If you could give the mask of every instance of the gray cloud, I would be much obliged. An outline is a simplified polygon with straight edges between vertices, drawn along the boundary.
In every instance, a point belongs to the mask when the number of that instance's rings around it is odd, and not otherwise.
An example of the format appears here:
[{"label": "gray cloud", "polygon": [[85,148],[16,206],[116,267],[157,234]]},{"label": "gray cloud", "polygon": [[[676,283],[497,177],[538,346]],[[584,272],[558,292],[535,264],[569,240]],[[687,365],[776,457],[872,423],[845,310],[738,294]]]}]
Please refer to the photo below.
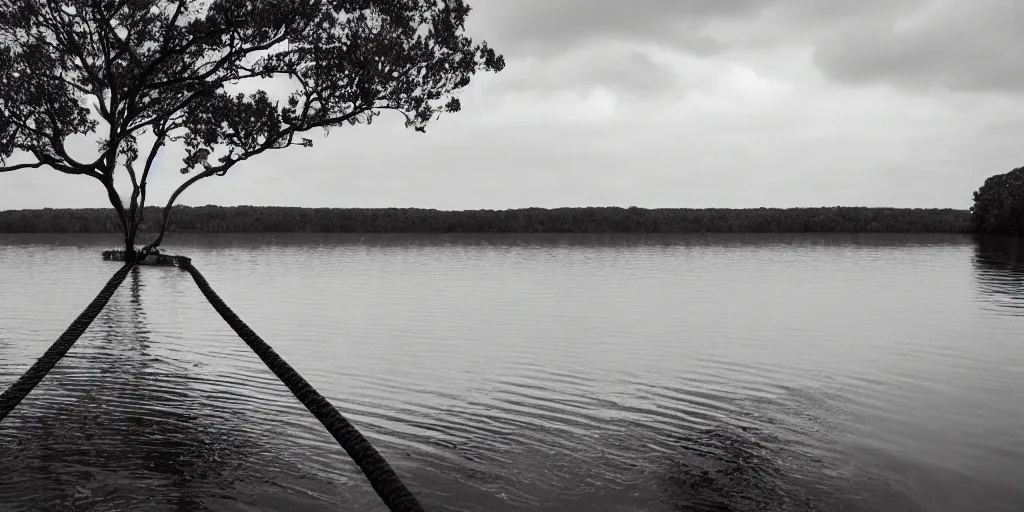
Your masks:
[{"label": "gray cloud", "polygon": [[585,82],[604,85],[618,92],[655,93],[674,88],[680,83],[676,74],[655,62],[647,55],[637,52],[633,52],[613,61],[604,60],[598,65],[589,67],[581,77]]},{"label": "gray cloud", "polygon": [[[1024,19],[1024,2],[1017,0],[987,0],[981,3],[962,0],[638,0],[630,3],[619,0],[475,0],[478,33],[483,34],[514,61],[516,57],[552,58],[588,45],[599,46],[610,41],[658,44],[693,55],[711,57],[734,50],[757,51],[780,45],[815,46],[814,63],[831,81],[854,85],[881,83],[911,89],[946,88],[965,91],[1016,90],[1024,89],[1024,53],[1019,51],[1024,41],[1024,31],[1018,30],[1019,20]],[[601,70],[579,70],[581,79]]]},{"label": "gray cloud", "polygon": [[586,92],[596,87],[603,87],[620,96],[628,98],[658,95],[678,88],[681,84],[677,74],[653,60],[646,54],[636,51],[606,51],[566,55],[559,58],[539,59],[522,69],[517,69],[514,63],[502,81],[503,86],[508,89],[523,91],[575,90],[579,92]]},{"label": "gray cloud", "polygon": [[474,0],[473,5],[481,33],[518,53],[545,54],[584,44],[610,40],[652,42],[676,47],[698,55],[713,55],[730,49],[734,42],[715,34],[714,25],[723,22],[745,22],[747,29],[757,32],[767,28],[758,24],[783,24],[770,30],[780,41],[805,35],[809,31],[826,29],[846,19],[862,17],[870,18],[903,10],[926,0],[639,0],[632,2],[617,0]]},{"label": "gray cloud", "polygon": [[958,1],[932,1],[907,20],[892,16],[867,20],[847,26],[819,39],[814,60],[815,64],[831,79],[849,84],[886,83],[907,88],[923,89],[944,88],[961,91],[1024,91],[1024,33],[1019,28],[1019,23],[1024,17],[1024,3],[1017,0],[991,0],[984,2]]},{"label": "gray cloud", "polygon": [[477,11],[473,14],[484,13],[488,19],[481,21],[487,27],[480,30],[494,39],[512,47],[513,51],[532,54],[548,52],[591,42],[612,39],[638,41],[672,41],[694,52],[712,54],[722,50],[721,44],[698,30],[705,21],[721,16],[737,16],[756,13],[762,0],[648,0],[632,2],[617,0],[525,0],[516,1],[498,0],[479,0],[473,4]]}]

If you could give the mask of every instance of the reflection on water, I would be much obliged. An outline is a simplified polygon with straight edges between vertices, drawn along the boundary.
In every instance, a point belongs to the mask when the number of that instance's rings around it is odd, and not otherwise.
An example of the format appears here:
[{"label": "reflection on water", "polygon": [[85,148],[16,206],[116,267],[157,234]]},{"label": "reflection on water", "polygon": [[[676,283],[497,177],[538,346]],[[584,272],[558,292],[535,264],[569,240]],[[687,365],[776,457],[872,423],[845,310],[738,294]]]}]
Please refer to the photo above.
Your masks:
[{"label": "reflection on water", "polygon": [[[1024,500],[1024,406],[1024,348],[1019,344],[1022,266],[1008,242],[939,235],[436,236],[280,235],[209,237],[186,235],[173,239],[168,251],[188,254],[230,305],[366,434],[430,510],[771,511],[1016,511]],[[78,344],[0,428],[0,510],[379,510],[384,508],[346,455],[212,310],[185,272],[147,267],[133,272]],[[105,238],[0,235],[0,386],[14,381],[102,286],[116,267],[98,260]]]},{"label": "reflection on water", "polygon": [[189,482],[197,479],[215,487],[228,484],[225,461],[243,459],[253,448],[227,432],[205,427],[196,413],[201,407],[189,408],[188,378],[172,370],[181,362],[154,356],[141,294],[143,280],[135,269],[74,350],[4,426],[10,451],[5,462],[9,476],[0,483],[0,499],[5,503],[26,503],[31,507],[87,509],[101,504],[105,507],[128,507],[171,492],[177,496],[174,505],[188,511],[200,505],[191,493]]},{"label": "reflection on water", "polygon": [[[1,510],[164,510],[223,510],[260,495],[267,484],[286,489],[294,469],[273,454],[264,438],[270,430],[255,431],[249,419],[237,414],[220,415],[210,407],[218,405],[215,390],[219,384],[189,371],[196,363],[166,351],[154,350],[143,297],[145,269],[135,269],[72,351],[0,428],[0,451],[6,476],[0,483]],[[310,500],[301,498],[265,498],[264,510],[294,510]],[[302,508],[323,511],[339,505],[338,497],[317,496],[318,508]]]},{"label": "reflection on water", "polygon": [[977,236],[973,261],[978,282],[978,291],[997,308],[1006,314],[1024,316],[1024,244],[1019,237],[991,236]]}]

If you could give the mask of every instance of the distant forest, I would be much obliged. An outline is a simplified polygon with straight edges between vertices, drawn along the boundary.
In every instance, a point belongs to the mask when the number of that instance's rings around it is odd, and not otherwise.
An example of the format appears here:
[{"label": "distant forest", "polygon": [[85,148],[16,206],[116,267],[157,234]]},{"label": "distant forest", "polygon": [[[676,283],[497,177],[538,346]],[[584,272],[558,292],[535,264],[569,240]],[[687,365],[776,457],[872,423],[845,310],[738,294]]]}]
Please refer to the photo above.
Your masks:
[{"label": "distant forest", "polygon": [[[650,233],[731,232],[773,233],[778,232],[849,232],[964,233],[973,231],[968,210],[840,207],[776,209],[770,208],[740,209],[657,209],[602,207],[576,208],[448,211],[406,208],[338,208],[175,206],[169,224],[169,232],[232,233],[262,232],[361,233]],[[0,211],[0,233],[118,233],[122,230],[113,209],[60,209]],[[140,233],[155,232],[160,218],[160,209],[148,208]]]}]

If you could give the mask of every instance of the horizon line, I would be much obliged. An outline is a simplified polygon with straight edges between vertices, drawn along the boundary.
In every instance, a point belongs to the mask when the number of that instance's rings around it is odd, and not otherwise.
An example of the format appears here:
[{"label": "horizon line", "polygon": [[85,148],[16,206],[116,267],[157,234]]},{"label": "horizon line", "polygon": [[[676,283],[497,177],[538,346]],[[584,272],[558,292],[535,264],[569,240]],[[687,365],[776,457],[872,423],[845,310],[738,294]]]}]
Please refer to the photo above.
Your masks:
[{"label": "horizon line", "polygon": [[[590,206],[557,206],[553,207],[535,206],[528,206],[508,208],[478,208],[446,209],[426,207],[406,206],[305,206],[283,205],[255,205],[249,204],[227,205],[217,205],[213,204],[197,205],[175,204],[172,208],[180,207],[197,208],[291,208],[314,210],[318,209],[341,210],[384,210],[388,209],[411,210],[424,210],[444,212],[491,211],[585,209],[589,208],[600,209],[616,208],[621,209],[656,210],[783,210],[806,209],[829,209],[838,208],[861,209],[929,210],[940,210],[969,211],[971,208],[937,207],[879,206],[821,205],[817,206],[760,206],[738,207],[689,207],[685,206],[671,207],[651,207],[608,205]],[[0,210],[0,213],[41,211],[50,210],[106,210],[115,211],[111,205],[104,207],[49,207],[10,209]],[[164,206],[149,205],[144,208],[164,209]]]}]

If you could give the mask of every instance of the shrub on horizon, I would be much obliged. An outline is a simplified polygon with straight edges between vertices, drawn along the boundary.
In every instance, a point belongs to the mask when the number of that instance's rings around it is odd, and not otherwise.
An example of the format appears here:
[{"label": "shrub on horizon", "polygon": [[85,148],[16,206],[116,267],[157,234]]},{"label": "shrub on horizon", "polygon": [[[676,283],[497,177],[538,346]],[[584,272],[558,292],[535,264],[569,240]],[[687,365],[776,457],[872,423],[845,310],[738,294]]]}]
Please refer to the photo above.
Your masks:
[{"label": "shrub on horizon", "polygon": [[974,204],[970,209],[972,226],[976,232],[990,234],[1006,234],[1019,235],[1024,234],[1024,167],[1019,167],[1007,173],[989,177],[979,189],[973,194]]}]

